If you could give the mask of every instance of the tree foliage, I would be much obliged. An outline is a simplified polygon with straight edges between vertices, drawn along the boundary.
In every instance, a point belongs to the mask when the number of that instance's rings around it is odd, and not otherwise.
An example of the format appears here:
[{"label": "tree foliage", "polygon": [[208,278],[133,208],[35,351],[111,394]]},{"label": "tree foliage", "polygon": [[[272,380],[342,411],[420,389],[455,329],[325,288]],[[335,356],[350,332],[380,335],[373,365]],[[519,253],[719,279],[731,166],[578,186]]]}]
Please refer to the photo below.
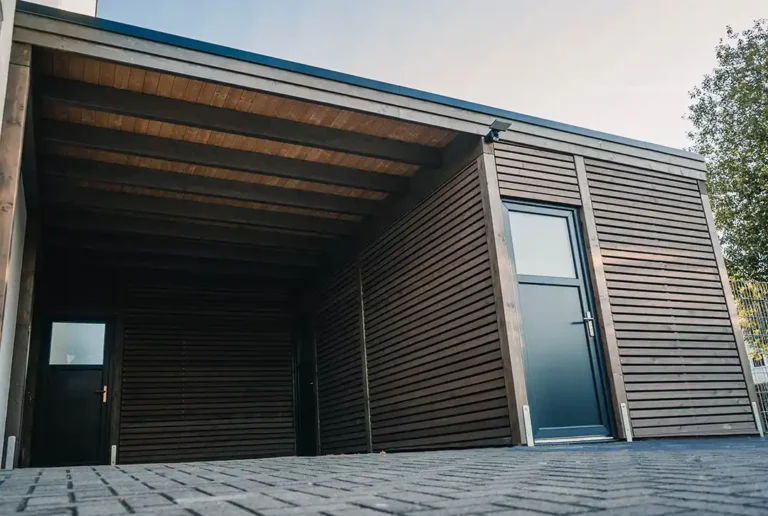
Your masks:
[{"label": "tree foliage", "polygon": [[689,117],[695,128],[689,135],[694,143],[694,150],[704,155],[708,163],[709,174],[708,186],[717,228],[720,232],[726,261],[731,275],[749,279],[768,280],[768,19],[756,21],[752,28],[739,33],[727,26],[727,37],[721,40],[716,49],[718,65],[690,94],[692,101]]}]

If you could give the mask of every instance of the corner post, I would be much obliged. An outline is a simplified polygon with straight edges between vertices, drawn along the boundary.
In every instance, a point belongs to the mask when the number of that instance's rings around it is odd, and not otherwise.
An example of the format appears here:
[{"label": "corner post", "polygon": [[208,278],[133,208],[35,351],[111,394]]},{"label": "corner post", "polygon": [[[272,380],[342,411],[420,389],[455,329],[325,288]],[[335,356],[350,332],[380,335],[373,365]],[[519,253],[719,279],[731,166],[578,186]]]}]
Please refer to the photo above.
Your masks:
[{"label": "corner post", "polygon": [[[30,87],[31,46],[24,44],[13,43],[11,52],[4,112],[0,134],[0,272],[3,276],[3,287],[0,291],[0,315],[5,307],[12,233],[20,180],[22,149]],[[5,325],[6,321],[0,321],[0,330]]]},{"label": "corner post", "polygon": [[699,185],[703,210],[705,214],[723,291],[735,341],[750,403],[753,408],[753,416],[755,420],[756,430],[760,436],[764,437],[763,429],[758,411],[754,410],[759,404],[753,378],[751,372],[751,368],[742,331],[739,320],[738,313],[723,255],[705,182],[700,180]]},{"label": "corner post", "polygon": [[360,338],[361,360],[364,403],[367,453],[373,453],[372,432],[370,405],[370,396],[368,376],[367,357],[366,331],[365,324],[365,308],[362,269],[362,260],[358,259],[356,265],[359,306],[359,326]]},{"label": "corner post", "polygon": [[494,289],[505,381],[511,433],[513,444],[533,446],[530,429],[526,429],[526,418],[524,409],[528,404],[524,372],[523,347],[516,277],[510,258],[505,225],[505,210],[502,203],[497,174],[495,156],[492,144],[482,143],[482,152],[477,159],[486,230]]},{"label": "corner post", "polygon": [[598,316],[598,323],[606,359],[606,366],[611,390],[615,424],[620,438],[631,442],[633,438],[631,423],[629,416],[626,389],[622,371],[619,350],[610,304],[610,300],[595,219],[593,210],[585,165],[584,157],[576,154],[574,157],[582,205],[581,216],[584,233],[587,255]]}]

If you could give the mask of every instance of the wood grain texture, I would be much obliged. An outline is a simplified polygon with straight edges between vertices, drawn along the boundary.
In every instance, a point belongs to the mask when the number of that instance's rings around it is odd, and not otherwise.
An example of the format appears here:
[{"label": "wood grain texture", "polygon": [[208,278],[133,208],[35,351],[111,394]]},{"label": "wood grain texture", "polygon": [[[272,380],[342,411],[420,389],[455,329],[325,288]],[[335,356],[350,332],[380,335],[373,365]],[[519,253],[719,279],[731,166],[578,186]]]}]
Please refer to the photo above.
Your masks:
[{"label": "wood grain texture", "polygon": [[336,271],[319,289],[314,318],[314,325],[317,372],[317,398],[319,422],[319,446],[321,454],[340,453],[361,453],[369,450],[368,418],[364,371],[365,367],[363,348],[364,332],[358,264],[354,261]]},{"label": "wood grain texture", "polygon": [[389,228],[362,252],[362,278],[364,296],[373,450],[402,450],[512,444],[512,439],[494,291],[477,161],[457,173],[423,202]]},{"label": "wood grain texture", "polygon": [[603,262],[597,228],[584,160],[582,156],[574,156],[582,204],[581,219],[585,241],[585,253],[587,257],[592,285],[592,290],[595,294],[595,303],[598,312],[597,321],[605,356],[606,372],[609,379],[615,425],[618,431],[618,437],[622,439],[632,438],[625,430],[622,420],[621,404],[627,402],[627,397],[618,345],[614,323],[614,316],[611,311],[610,298],[606,276],[606,269]]},{"label": "wood grain texture", "polygon": [[493,280],[502,356],[504,365],[508,410],[510,414],[510,425],[514,444],[528,444],[524,424],[523,407],[528,404],[524,366],[522,331],[518,308],[519,304],[517,289],[517,282],[508,249],[507,234],[505,222],[506,210],[502,204],[495,158],[492,148],[484,148],[485,152],[478,158],[480,181]]},{"label": "wood grain texture", "polygon": [[750,399],[746,372],[749,366],[737,361],[739,350],[726,290],[727,277],[718,255],[717,242],[696,179],[594,160],[585,159],[585,168],[614,327],[633,429],[636,437],[754,434],[756,429],[751,412],[745,409]]},{"label": "wood grain texture", "polygon": [[501,142],[493,145],[498,175],[499,192],[504,197],[556,203],[577,206],[581,205],[580,195],[573,156]]},{"label": "wood grain texture", "polygon": [[[12,238],[17,197],[20,190],[21,160],[27,108],[30,88],[30,77],[29,58],[31,51],[28,45],[13,44],[12,51],[14,63],[9,65],[7,81],[7,88],[0,137],[0,269],[3,281],[0,291],[0,314],[4,314]],[[15,321],[0,320],[0,330],[6,324],[15,324]]]},{"label": "wood grain texture", "polygon": [[202,284],[144,280],[139,275],[126,281],[123,357],[122,395],[118,460],[123,463],[249,458],[295,454],[292,329],[294,325],[289,292],[277,286],[255,290],[230,284]]}]

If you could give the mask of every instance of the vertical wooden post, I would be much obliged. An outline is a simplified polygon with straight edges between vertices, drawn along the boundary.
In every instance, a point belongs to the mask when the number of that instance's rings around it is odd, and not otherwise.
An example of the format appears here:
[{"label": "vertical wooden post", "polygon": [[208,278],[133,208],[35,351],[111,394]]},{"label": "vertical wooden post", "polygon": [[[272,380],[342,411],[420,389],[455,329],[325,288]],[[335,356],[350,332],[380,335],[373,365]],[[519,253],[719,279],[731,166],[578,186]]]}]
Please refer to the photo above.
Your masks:
[{"label": "vertical wooden post", "polygon": [[31,217],[27,223],[27,227],[22,262],[18,307],[11,372],[5,432],[6,436],[16,436],[17,445],[13,459],[13,464],[6,464],[5,468],[18,467],[19,461],[19,448],[21,444],[22,421],[27,383],[27,373],[29,360],[34,296],[34,286],[39,238],[39,221]]},{"label": "vertical wooden post", "polygon": [[506,215],[499,189],[495,158],[492,145],[483,144],[482,153],[477,160],[479,171],[481,192],[495,296],[507,398],[507,404],[510,417],[510,426],[513,444],[533,445],[528,440],[525,424],[524,408],[528,403],[524,372],[523,347],[517,288],[517,282],[510,258],[504,219]]},{"label": "vertical wooden post", "polygon": [[[0,139],[0,272],[3,278],[3,286],[0,292],[0,315],[4,312],[6,297],[12,233],[20,176],[23,139],[29,93],[31,50],[29,45],[13,43],[11,51],[7,88]],[[0,320],[0,330],[8,322]]]},{"label": "vertical wooden post", "polygon": [[[740,324],[736,305],[718,236],[705,182],[699,181],[702,204],[708,227],[718,269],[720,279],[733,332],[750,403],[756,403],[759,408],[759,401],[757,397],[749,359],[747,352],[742,330]],[[758,422],[759,414],[754,414],[756,429],[762,436],[762,425]]]},{"label": "vertical wooden post", "polygon": [[615,421],[619,438],[631,441],[632,437],[631,423],[628,416],[627,395],[622,371],[618,344],[613,321],[607,283],[592,205],[591,198],[585,166],[584,157],[574,156],[582,207],[581,211],[587,256],[591,273],[592,284],[598,316],[600,332],[606,359],[606,367],[611,390]]},{"label": "vertical wooden post", "polygon": [[371,420],[370,407],[370,397],[368,379],[367,354],[365,320],[365,309],[361,260],[357,259],[357,274],[359,302],[359,323],[361,354],[362,378],[363,386],[366,436],[367,440],[367,449],[368,453],[372,453],[373,449]]}]

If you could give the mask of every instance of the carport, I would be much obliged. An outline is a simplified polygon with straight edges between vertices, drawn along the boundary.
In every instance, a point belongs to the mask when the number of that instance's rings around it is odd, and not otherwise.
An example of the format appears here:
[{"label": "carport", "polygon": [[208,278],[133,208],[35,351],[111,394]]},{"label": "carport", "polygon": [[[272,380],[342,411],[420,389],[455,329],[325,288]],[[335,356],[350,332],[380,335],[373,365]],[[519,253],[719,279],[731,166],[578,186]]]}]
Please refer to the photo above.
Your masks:
[{"label": "carport", "polygon": [[669,436],[750,435],[763,432],[754,416],[754,388],[709,204],[704,160],[695,154],[307,66],[21,2],[17,13],[0,149],[0,202],[0,267],[7,268],[3,332],[0,360],[0,394],[7,381],[9,397],[0,396],[6,467],[192,461],[623,439]]}]

